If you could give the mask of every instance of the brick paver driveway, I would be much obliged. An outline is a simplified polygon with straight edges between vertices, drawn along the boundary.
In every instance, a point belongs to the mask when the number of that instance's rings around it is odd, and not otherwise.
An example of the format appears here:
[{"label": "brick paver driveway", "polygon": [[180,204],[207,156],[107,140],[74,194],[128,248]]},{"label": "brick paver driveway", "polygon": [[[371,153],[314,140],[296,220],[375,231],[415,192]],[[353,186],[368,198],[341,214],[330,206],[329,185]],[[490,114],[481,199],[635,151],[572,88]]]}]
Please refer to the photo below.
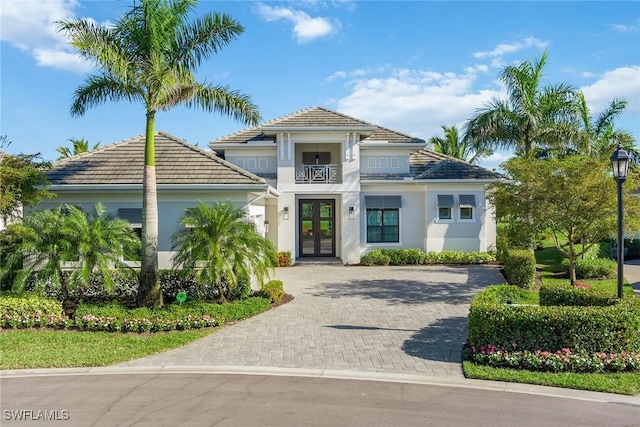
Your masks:
[{"label": "brick paver driveway", "polygon": [[154,356],[125,363],[119,366],[238,366],[343,370],[438,376],[461,376],[460,355],[463,343],[466,338],[468,305],[473,295],[491,284],[504,283],[503,277],[496,266],[451,267],[441,266],[365,267],[330,265],[299,265],[292,268],[278,268],[275,276],[284,282],[286,292],[295,296],[294,301],[255,317],[226,327],[203,339],[178,349]]}]

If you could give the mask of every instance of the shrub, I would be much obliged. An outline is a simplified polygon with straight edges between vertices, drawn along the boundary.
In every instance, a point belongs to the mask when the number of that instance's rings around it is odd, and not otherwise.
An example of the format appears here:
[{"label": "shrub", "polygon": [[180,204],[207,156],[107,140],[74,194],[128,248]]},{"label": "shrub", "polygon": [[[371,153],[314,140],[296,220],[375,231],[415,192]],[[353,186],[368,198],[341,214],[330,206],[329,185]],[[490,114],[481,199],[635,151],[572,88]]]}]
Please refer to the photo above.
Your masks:
[{"label": "shrub", "polygon": [[95,304],[79,304],[75,319],[69,319],[61,315],[40,315],[18,314],[13,315],[5,314],[0,317],[0,328],[13,328],[46,327],[60,329],[72,329],[90,331],[129,332],[153,332],[179,330],[216,326],[227,321],[233,321],[246,318],[262,312],[270,308],[270,300],[260,297],[253,297],[245,300],[222,304],[215,304],[191,300],[182,305],[172,304],[168,305],[161,309],[143,308],[129,309],[121,303]]},{"label": "shrub", "polygon": [[539,293],[540,301],[540,305],[545,306],[608,306],[617,304],[618,300],[617,295],[605,291],[587,288],[584,286],[572,286],[568,284],[557,283],[549,284],[544,283],[541,287]]},{"label": "shrub", "polygon": [[503,262],[504,262],[504,270],[506,278],[509,284],[524,288],[530,288],[534,286],[535,282],[536,263],[533,251],[524,249],[510,249],[506,251]]},{"label": "shrub", "polygon": [[376,249],[371,251],[364,255],[361,259],[360,264],[369,266],[376,265],[390,265],[390,257],[381,249]]},{"label": "shrub", "polygon": [[291,252],[289,251],[282,251],[276,253],[275,258],[273,264],[274,267],[289,267],[293,265]]},{"label": "shrub", "polygon": [[516,301],[519,297],[520,289],[516,286],[505,284],[500,285],[492,285],[488,287],[474,298],[474,303],[479,304],[483,303],[488,304],[507,304]]},{"label": "shrub", "polygon": [[[617,277],[617,264],[614,260],[602,258],[594,258],[590,259],[584,258],[586,259],[577,259],[575,268],[577,279],[613,278]],[[569,260],[565,258],[562,262],[562,269],[568,276],[569,268]]]},{"label": "shrub", "polygon": [[283,284],[281,280],[270,280],[270,281],[262,285],[258,296],[269,299],[271,303],[280,302],[283,298],[285,294]]},{"label": "shrub", "polygon": [[6,295],[0,296],[0,316],[10,315],[11,316],[20,315],[35,316],[33,315],[46,316],[52,315],[55,316],[61,316],[63,311],[60,301],[55,299],[33,293],[26,293],[18,295]]},{"label": "shrub", "polygon": [[474,298],[471,304],[469,315],[469,345],[477,347],[492,345],[507,351],[529,351],[533,352],[538,350],[554,352],[566,348],[577,351],[617,353],[625,351],[640,352],[640,301],[636,298],[625,298],[614,305],[601,307],[537,306],[524,306],[500,304],[496,301],[491,302],[489,297],[483,292]]}]

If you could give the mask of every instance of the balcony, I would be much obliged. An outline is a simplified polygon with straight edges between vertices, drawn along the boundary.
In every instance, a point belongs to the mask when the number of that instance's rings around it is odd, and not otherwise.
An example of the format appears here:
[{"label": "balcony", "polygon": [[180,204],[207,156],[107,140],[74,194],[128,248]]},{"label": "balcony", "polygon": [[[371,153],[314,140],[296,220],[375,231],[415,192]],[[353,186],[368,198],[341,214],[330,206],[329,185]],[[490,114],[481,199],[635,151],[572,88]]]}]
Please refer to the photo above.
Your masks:
[{"label": "balcony", "polygon": [[295,180],[296,184],[328,184],[341,183],[340,165],[334,164],[309,164],[309,165],[296,166]]}]

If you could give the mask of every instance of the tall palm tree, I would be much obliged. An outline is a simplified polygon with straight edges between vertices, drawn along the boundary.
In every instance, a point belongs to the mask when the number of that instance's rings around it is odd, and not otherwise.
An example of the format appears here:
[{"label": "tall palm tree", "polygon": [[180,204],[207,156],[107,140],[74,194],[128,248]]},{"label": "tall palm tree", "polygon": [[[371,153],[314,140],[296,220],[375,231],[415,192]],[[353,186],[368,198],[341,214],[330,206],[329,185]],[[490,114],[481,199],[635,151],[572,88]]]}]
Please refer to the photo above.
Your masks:
[{"label": "tall palm tree", "polygon": [[[245,210],[237,208],[229,203],[217,203],[213,208],[200,201],[196,207],[188,209],[180,221],[184,228],[174,233],[172,247],[176,252],[173,265],[180,267],[186,275],[195,274],[199,281],[216,285],[221,300],[225,301],[240,279],[253,276],[261,283],[272,273],[272,261],[275,256],[275,250],[272,243],[257,233],[254,224],[247,221],[247,214]],[[228,285],[226,293],[222,283],[226,278]]]},{"label": "tall palm tree", "polygon": [[76,89],[71,109],[71,115],[83,115],[88,108],[109,101],[127,100],[143,103],[146,110],[146,131],[143,188],[142,254],[138,305],[159,306],[163,304],[158,274],[158,220],[154,133],[156,113],[181,105],[198,108],[232,117],[248,125],[258,124],[260,117],[259,111],[250,98],[225,86],[205,84],[197,81],[194,73],[198,66],[243,32],[243,26],[226,14],[208,13],[189,21],[189,13],[195,8],[196,0],[142,0],[113,24],[101,26],[90,20],[59,21],[59,30],[64,32],[81,56],[96,63],[99,72],[88,76],[84,84]]},{"label": "tall palm tree", "polygon": [[640,159],[640,152],[635,145],[635,139],[629,131],[622,129],[614,128],[614,122],[625,109],[627,105],[626,100],[620,99],[616,99],[612,100],[607,108],[594,117],[591,113],[586,101],[584,94],[581,90],[578,94],[577,111],[579,122],[580,131],[576,149],[581,154],[607,161],[618,145],[622,145],[631,156],[633,162],[637,164]]},{"label": "tall palm tree", "polygon": [[524,157],[532,157],[536,147],[557,147],[575,139],[575,128],[571,126],[575,102],[575,89],[566,83],[542,86],[543,69],[547,60],[546,50],[538,61],[532,63],[528,61],[504,67],[498,79],[506,86],[507,100],[495,98],[482,108],[478,109],[475,114],[465,125],[465,137],[470,139],[474,144],[486,144],[493,148],[515,149],[517,155]]},{"label": "tall palm tree", "polygon": [[475,147],[469,143],[467,138],[460,138],[459,131],[455,125],[449,127],[442,125],[441,127],[444,132],[444,138],[440,137],[433,137],[428,140],[434,151],[474,164],[483,158],[491,155],[492,151],[487,148],[481,147]]},{"label": "tall palm tree", "polygon": [[88,141],[83,137],[79,139],[69,138],[68,141],[71,142],[72,146],[71,148],[63,146],[56,148],[56,150],[60,155],[59,159],[67,158],[73,156],[87,152],[99,148],[100,143],[96,143],[90,150]]},{"label": "tall palm tree", "polygon": [[[60,290],[63,301],[67,307],[85,291],[89,285],[92,275],[100,275],[108,293],[113,289],[113,280],[111,272],[112,268],[128,268],[121,260],[132,255],[141,247],[140,241],[126,220],[106,215],[103,204],[97,204],[94,213],[89,215],[77,207],[66,205],[51,210],[37,211],[25,217],[22,223],[26,230],[21,233],[22,240],[17,246],[13,256],[22,257],[24,266],[17,278],[15,285],[18,290],[24,288],[29,277],[35,277],[36,285],[41,287],[48,283]],[[72,263],[68,268],[66,263]]]}]

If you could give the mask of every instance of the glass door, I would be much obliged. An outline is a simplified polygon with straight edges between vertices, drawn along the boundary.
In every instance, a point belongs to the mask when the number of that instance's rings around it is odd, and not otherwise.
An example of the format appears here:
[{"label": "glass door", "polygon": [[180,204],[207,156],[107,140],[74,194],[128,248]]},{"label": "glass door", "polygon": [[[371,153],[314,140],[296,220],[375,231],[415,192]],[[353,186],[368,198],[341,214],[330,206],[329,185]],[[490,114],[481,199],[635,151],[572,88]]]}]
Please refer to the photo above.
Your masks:
[{"label": "glass door", "polygon": [[331,257],[335,256],[335,200],[300,200],[299,205],[299,255],[313,257],[326,256]]}]

